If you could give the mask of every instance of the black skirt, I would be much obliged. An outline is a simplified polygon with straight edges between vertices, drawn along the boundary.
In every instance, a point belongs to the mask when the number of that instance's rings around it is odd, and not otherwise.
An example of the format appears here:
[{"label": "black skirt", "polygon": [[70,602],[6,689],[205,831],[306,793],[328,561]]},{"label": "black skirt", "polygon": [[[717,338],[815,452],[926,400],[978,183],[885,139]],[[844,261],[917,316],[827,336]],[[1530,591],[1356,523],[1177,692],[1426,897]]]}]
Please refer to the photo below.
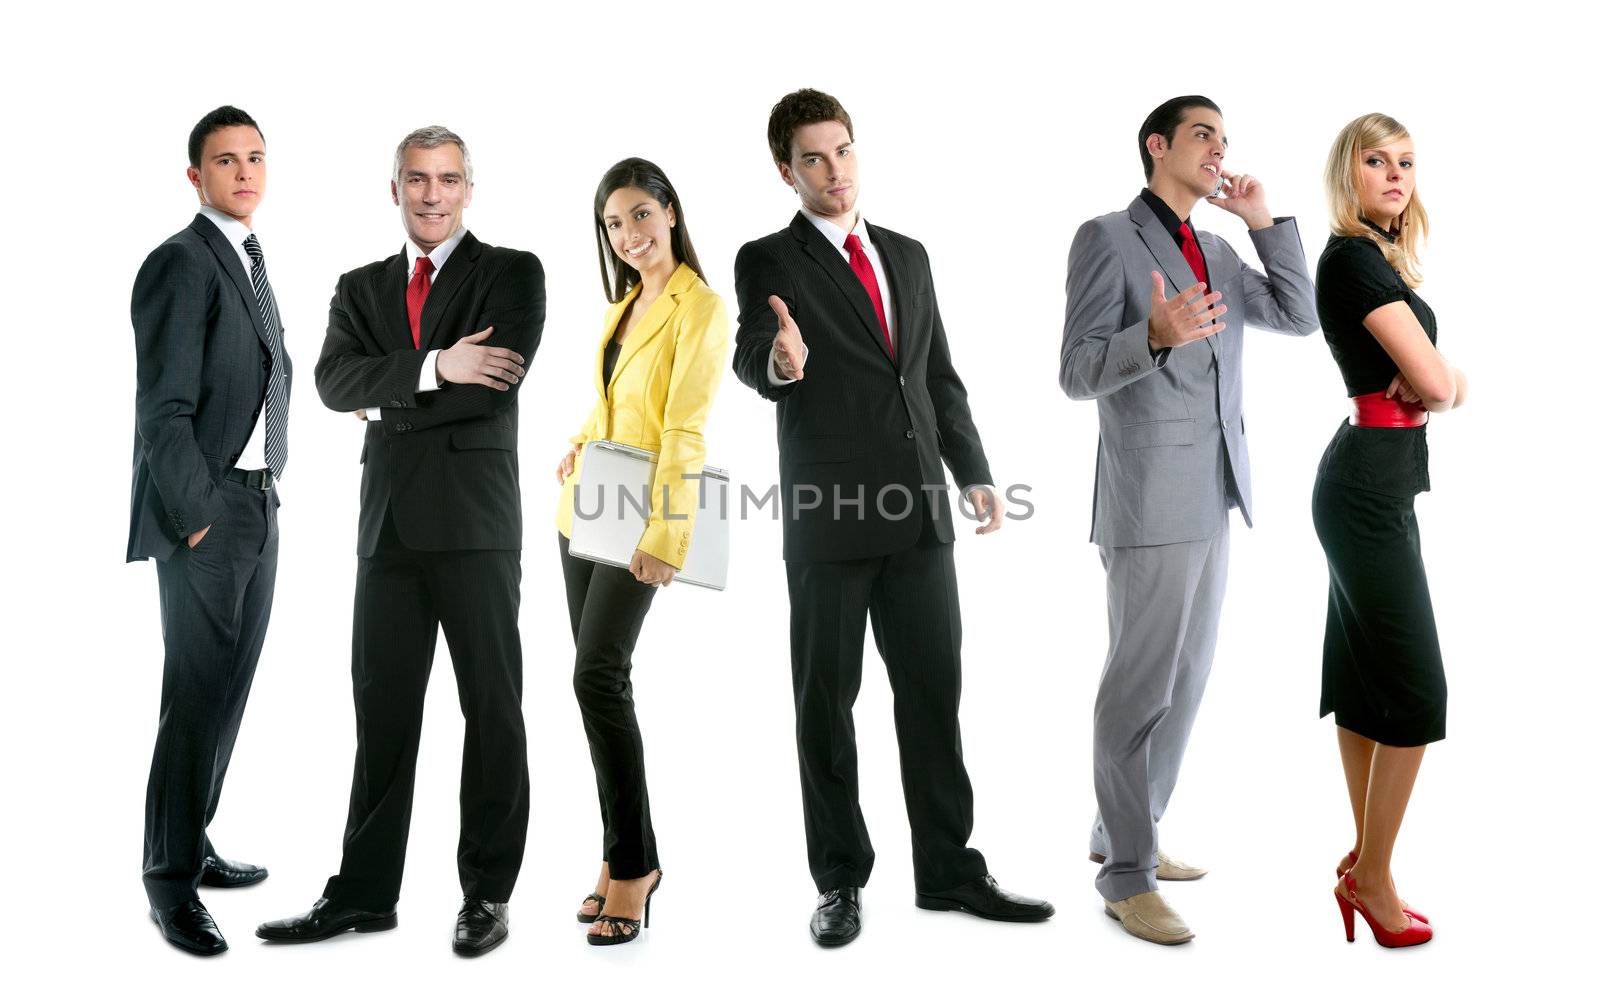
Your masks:
[{"label": "black skirt", "polygon": [[1422,559],[1413,495],[1396,496],[1336,483],[1319,474],[1313,493],[1313,521],[1328,562],[1330,580],[1324,650],[1320,715],[1334,714],[1337,725],[1387,746],[1417,746],[1444,739],[1447,689],[1433,612]]}]

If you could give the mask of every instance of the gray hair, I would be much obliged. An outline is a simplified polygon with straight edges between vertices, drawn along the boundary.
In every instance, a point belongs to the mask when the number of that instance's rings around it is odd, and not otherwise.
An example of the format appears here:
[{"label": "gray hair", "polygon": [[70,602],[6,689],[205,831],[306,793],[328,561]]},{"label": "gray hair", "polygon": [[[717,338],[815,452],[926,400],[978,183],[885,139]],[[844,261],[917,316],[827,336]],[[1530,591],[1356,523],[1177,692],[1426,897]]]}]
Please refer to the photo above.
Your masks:
[{"label": "gray hair", "polygon": [[411,147],[436,148],[448,142],[459,146],[465,173],[465,181],[470,184],[473,176],[470,154],[462,138],[447,128],[436,125],[417,129],[406,136],[396,148],[394,161],[393,180],[399,185],[405,151]]}]

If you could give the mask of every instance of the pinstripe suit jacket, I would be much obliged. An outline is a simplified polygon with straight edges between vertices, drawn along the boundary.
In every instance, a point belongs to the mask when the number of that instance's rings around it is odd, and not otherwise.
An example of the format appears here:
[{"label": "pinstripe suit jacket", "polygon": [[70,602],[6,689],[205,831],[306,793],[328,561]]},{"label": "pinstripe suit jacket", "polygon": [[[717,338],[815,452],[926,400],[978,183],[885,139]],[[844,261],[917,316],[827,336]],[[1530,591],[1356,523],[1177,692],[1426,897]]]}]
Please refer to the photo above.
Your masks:
[{"label": "pinstripe suit jacket", "polygon": [[[168,559],[185,537],[212,524],[224,509],[219,481],[236,463],[262,414],[271,364],[270,346],[251,283],[234,248],[211,220],[198,213],[190,225],[165,241],[147,257],[136,278],[131,303],[137,362],[136,421],[133,447],[131,513],[127,560]],[[292,386],[292,369],[286,349],[284,358]]]},{"label": "pinstripe suit jacket", "polygon": [[531,364],[541,336],[545,313],[544,277],[540,262],[532,253],[485,245],[468,232],[435,278],[421,315],[421,348],[413,344],[406,308],[407,269],[405,252],[342,275],[330,306],[328,330],[314,376],[323,404],[342,413],[380,406],[383,418],[368,424],[363,446],[358,556],[374,553],[385,515],[391,511],[399,538],[409,548],[427,551],[522,548],[522,530],[517,441],[517,397],[521,381],[504,392],[476,384],[446,384],[440,391],[416,391],[425,354],[493,325],[494,333],[481,344],[511,348]]}]

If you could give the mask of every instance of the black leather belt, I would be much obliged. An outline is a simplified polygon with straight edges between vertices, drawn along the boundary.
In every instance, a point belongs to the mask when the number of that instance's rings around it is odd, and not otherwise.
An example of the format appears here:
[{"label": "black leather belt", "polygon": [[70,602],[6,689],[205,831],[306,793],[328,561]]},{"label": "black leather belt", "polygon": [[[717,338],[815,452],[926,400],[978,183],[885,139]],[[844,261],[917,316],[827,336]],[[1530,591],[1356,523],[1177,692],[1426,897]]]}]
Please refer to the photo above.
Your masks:
[{"label": "black leather belt", "polygon": [[262,491],[271,491],[274,481],[271,472],[267,469],[246,471],[235,468],[228,472],[227,479],[231,481],[240,483],[251,489]]}]

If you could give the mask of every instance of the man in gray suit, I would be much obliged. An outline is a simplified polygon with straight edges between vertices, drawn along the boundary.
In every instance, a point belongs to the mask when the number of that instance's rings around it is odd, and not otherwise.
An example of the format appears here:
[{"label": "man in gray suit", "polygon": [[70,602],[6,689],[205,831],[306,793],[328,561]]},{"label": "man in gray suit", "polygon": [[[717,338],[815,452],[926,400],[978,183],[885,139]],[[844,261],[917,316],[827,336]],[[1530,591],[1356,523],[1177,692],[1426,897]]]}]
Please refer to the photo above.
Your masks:
[{"label": "man in gray suit", "polygon": [[[1099,811],[1091,836],[1091,858],[1103,865],[1096,882],[1109,914],[1137,937],[1164,944],[1186,943],[1194,934],[1157,892],[1157,880],[1195,879],[1205,873],[1161,854],[1155,828],[1170,798],[1212,661],[1227,570],[1230,507],[1239,508],[1248,526],[1252,516],[1241,384],[1244,323],[1304,337],[1317,328],[1313,290],[1295,221],[1271,216],[1259,181],[1221,168],[1228,147],[1219,108],[1203,96],[1170,99],[1151,113],[1139,132],[1147,186],[1126,210],[1094,218],[1079,229],[1070,250],[1066,318],[1060,360],[1060,384],[1071,399],[1097,399],[1100,429],[1092,532],[1106,570],[1110,640],[1094,715],[1094,781]],[[1188,216],[1200,198],[1244,220],[1266,276],[1246,265],[1222,237],[1192,229]]]}]

